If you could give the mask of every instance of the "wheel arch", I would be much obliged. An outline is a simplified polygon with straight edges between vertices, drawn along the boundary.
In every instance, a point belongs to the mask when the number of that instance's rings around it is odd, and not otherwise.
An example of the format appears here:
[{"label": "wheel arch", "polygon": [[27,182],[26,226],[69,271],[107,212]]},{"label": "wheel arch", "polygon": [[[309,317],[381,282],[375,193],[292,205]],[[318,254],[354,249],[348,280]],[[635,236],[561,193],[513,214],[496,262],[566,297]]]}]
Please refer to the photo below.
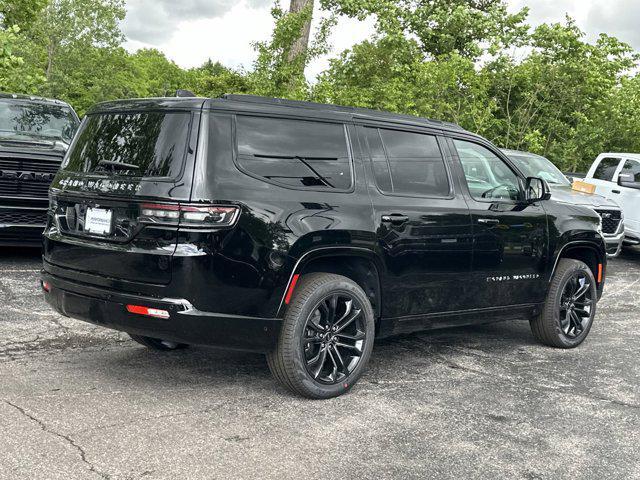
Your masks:
[{"label": "wheel arch", "polygon": [[554,263],[549,279],[551,281],[557,269],[559,261],[563,258],[568,258],[578,260],[583,262],[588,266],[597,282],[599,295],[602,293],[602,286],[604,282],[604,278],[606,263],[606,252],[601,245],[598,245],[593,242],[583,241],[571,241],[564,244],[559,250]]},{"label": "wheel arch", "polygon": [[380,318],[382,307],[381,274],[383,270],[383,264],[373,251],[365,248],[355,247],[326,247],[307,252],[299,258],[292,271],[284,294],[281,300],[278,315],[280,316],[286,307],[286,297],[294,291],[298,277],[305,274],[322,272],[327,273],[332,273],[344,276],[352,280],[361,287],[371,302],[375,317],[377,322]]}]

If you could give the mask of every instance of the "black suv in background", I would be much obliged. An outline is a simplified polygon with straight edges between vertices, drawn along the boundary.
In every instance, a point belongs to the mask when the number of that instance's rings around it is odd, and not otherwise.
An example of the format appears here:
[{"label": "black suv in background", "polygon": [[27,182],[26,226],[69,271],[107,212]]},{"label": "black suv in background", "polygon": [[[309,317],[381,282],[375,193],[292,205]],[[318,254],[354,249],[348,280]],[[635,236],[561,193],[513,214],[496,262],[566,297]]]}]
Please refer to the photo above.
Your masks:
[{"label": "black suv in background", "polygon": [[[599,218],[592,209],[553,202],[543,179],[523,177],[506,156],[489,142],[453,124],[368,110],[249,96],[230,95],[217,99],[153,99],[101,103],[86,116],[53,184],[44,247],[42,285],[47,301],[61,314],[127,332],[138,342],[154,349],[167,350],[197,344],[264,352],[273,375],[291,390],[312,398],[328,398],[348,391],[362,374],[372,352],[374,338],[425,329],[522,318],[530,320],[534,336],[544,344],[567,349],[579,345],[589,333],[605,281],[606,256]],[[490,185],[475,172],[480,164],[491,171]]]},{"label": "black suv in background", "polygon": [[80,121],[73,109],[63,101],[13,94],[0,94],[0,245],[9,245],[20,246],[29,245],[40,246],[47,216],[49,186],[57,171]]}]

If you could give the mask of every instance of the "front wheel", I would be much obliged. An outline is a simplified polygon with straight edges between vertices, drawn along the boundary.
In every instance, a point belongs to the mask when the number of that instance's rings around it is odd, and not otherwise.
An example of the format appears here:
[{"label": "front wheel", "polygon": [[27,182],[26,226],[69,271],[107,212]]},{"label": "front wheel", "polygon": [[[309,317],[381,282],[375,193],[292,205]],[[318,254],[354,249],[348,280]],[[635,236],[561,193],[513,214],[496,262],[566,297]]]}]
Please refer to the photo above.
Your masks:
[{"label": "front wheel", "polygon": [[335,397],[347,392],[361,376],[369,360],[373,346],[375,331],[373,310],[365,293],[357,284],[348,278],[339,275],[323,273],[312,273],[302,277],[285,315],[277,347],[267,355],[268,365],[274,377],[290,390],[308,398],[321,399]]},{"label": "front wheel", "polygon": [[596,311],[597,294],[595,277],[587,265],[580,261],[572,259],[561,259],[558,265],[550,286],[543,312],[537,317],[531,320],[532,331],[537,340],[546,345],[561,348],[574,348],[581,344],[587,337],[592,326]]}]

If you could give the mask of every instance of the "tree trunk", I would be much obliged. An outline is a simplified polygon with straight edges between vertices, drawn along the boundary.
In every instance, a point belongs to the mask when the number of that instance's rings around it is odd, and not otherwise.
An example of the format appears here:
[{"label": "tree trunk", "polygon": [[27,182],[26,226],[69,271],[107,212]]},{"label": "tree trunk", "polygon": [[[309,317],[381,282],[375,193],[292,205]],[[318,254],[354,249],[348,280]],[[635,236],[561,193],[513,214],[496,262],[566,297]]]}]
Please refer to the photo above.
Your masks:
[{"label": "tree trunk", "polygon": [[53,69],[54,46],[52,41],[50,41],[48,46],[47,47],[47,65],[45,75],[45,76],[48,83],[50,81]]},{"label": "tree trunk", "polygon": [[[301,34],[295,42],[294,42],[288,55],[288,61],[292,62],[306,53],[308,47],[312,17],[311,15],[308,22],[306,22],[302,29]],[[289,12],[292,13],[298,13],[306,8],[310,8],[313,13],[314,0],[291,0]]]}]

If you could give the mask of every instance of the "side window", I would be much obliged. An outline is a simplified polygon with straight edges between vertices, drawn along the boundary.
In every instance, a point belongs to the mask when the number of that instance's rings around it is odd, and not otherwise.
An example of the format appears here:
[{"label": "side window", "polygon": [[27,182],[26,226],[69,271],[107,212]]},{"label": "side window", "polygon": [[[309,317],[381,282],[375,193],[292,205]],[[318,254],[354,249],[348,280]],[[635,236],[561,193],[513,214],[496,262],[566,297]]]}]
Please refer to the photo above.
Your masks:
[{"label": "side window", "polygon": [[447,197],[450,192],[450,186],[444,161],[436,137],[432,135],[384,129],[365,128],[368,143],[376,182],[381,191],[394,194],[433,197]]},{"label": "side window", "polygon": [[459,140],[453,140],[462,164],[468,186],[472,197],[477,200],[504,199],[517,201],[521,199],[521,189],[517,174],[513,172],[509,166],[496,155],[486,148],[475,143]]},{"label": "side window", "polygon": [[620,162],[620,158],[603,158],[598,165],[593,175],[593,178],[606,181],[612,181],[616,170]]},{"label": "side window", "polygon": [[393,185],[388,161],[382,142],[380,135],[379,130],[375,128],[365,128],[366,138],[369,148],[373,171],[376,183],[379,189],[384,192],[393,193]]},{"label": "side window", "polygon": [[351,164],[348,151],[347,139],[344,125],[309,121],[244,116],[238,115],[236,119],[236,134],[239,166],[248,172],[276,183],[299,188],[347,190],[352,186]]},{"label": "side window", "polygon": [[634,177],[634,181],[640,183],[640,162],[633,160],[626,160],[621,173],[633,175]]}]

